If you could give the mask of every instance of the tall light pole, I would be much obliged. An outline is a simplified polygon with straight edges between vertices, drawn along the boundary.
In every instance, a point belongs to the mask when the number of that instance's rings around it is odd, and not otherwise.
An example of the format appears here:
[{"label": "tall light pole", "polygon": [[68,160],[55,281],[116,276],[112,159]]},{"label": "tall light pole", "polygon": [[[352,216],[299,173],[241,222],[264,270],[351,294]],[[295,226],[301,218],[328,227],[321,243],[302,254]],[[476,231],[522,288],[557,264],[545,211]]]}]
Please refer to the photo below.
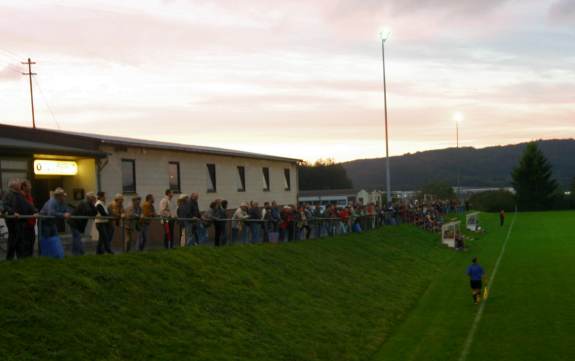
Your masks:
[{"label": "tall light pole", "polygon": [[[456,127],[456,142],[457,152],[458,158],[459,158],[459,126],[462,121],[463,121],[464,117],[462,113],[460,112],[455,112],[453,115],[453,119],[455,123]],[[461,201],[461,196],[460,175],[460,165],[461,159],[458,159],[457,160],[457,192],[459,200]]]},{"label": "tall light pole", "polygon": [[392,202],[390,174],[389,143],[388,134],[388,125],[387,102],[386,80],[385,61],[385,42],[391,34],[390,30],[387,29],[380,31],[380,35],[382,51],[383,78],[384,104],[385,128],[385,135],[386,157],[386,194],[387,206],[389,206]]}]

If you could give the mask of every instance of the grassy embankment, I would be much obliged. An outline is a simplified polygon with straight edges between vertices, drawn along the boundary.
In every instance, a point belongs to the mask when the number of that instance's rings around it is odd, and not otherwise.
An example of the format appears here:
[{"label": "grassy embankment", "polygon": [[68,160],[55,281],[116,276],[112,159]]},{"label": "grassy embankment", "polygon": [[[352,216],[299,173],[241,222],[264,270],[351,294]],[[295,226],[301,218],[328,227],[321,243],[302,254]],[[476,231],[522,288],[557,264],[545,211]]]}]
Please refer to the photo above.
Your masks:
[{"label": "grassy embankment", "polygon": [[401,226],[337,238],[278,245],[261,245],[189,249],[109,256],[86,256],[62,260],[36,259],[0,264],[0,360],[259,360],[364,360],[372,357],[394,329],[414,306],[433,280],[457,257],[455,253],[440,246],[438,236],[409,226]]}]

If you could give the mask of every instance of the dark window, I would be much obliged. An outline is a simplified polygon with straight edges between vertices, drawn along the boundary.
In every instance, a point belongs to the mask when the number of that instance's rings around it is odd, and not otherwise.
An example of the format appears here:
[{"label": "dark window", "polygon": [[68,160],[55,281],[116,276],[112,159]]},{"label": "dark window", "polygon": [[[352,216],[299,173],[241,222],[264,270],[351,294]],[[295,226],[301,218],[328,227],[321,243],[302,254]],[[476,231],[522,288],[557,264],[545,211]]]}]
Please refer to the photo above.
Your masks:
[{"label": "dark window", "polygon": [[135,164],[135,160],[123,159],[122,162],[122,191],[125,193],[132,193],[136,192],[136,177]]},{"label": "dark window", "polygon": [[169,189],[176,193],[180,193],[181,191],[180,180],[180,166],[179,162],[169,162],[169,167],[168,171],[169,175]]},{"label": "dark window", "polygon": [[291,189],[291,184],[290,169],[284,169],[284,190],[286,191],[290,191]]},{"label": "dark window", "polygon": [[263,186],[263,191],[270,191],[270,182],[269,169],[268,167],[264,167],[262,168]]},{"label": "dark window", "polygon": [[215,164],[207,164],[208,177],[208,181],[207,192],[211,193],[215,193],[216,191],[216,169]]},{"label": "dark window", "polygon": [[238,166],[237,169],[238,173],[237,184],[237,191],[240,192],[244,192],[246,191],[245,178],[245,167],[243,166]]}]

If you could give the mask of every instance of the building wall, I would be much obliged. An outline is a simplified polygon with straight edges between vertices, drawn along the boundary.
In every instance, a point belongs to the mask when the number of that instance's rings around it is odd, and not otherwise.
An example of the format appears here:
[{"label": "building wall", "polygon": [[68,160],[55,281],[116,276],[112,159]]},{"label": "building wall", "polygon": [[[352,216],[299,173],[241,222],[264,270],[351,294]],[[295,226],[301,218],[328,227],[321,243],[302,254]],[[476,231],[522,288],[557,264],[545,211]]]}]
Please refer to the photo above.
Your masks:
[{"label": "building wall", "polygon": [[62,186],[68,194],[70,200],[73,200],[73,189],[82,189],[86,192],[92,191],[96,192],[97,182],[97,177],[95,161],[94,159],[80,159],[76,161],[78,167],[78,171],[77,175],[73,176],[69,176],[63,177],[63,182]]},{"label": "building wall", "polygon": [[[117,193],[122,193],[122,159],[135,159],[136,175],[136,191],[141,197],[149,193],[154,195],[158,203],[169,185],[168,168],[170,162],[175,161],[180,163],[180,180],[182,192],[188,194],[196,191],[199,195],[200,209],[206,209],[211,201],[218,198],[228,200],[230,208],[235,208],[243,201],[258,201],[262,206],[264,201],[276,201],[280,204],[296,204],[298,187],[296,164],[287,162],[222,156],[137,148],[126,148],[119,150],[111,146],[107,146],[100,149],[111,154],[108,159],[108,163],[101,172],[101,187],[108,195],[109,200]],[[216,164],[216,193],[207,193],[209,175],[206,164],[211,163]],[[245,166],[246,192],[238,192],[237,177],[237,166]],[[270,192],[263,192],[262,167],[270,167]],[[291,191],[284,190],[284,172],[285,168],[290,169]],[[128,199],[131,194],[125,194]]]}]

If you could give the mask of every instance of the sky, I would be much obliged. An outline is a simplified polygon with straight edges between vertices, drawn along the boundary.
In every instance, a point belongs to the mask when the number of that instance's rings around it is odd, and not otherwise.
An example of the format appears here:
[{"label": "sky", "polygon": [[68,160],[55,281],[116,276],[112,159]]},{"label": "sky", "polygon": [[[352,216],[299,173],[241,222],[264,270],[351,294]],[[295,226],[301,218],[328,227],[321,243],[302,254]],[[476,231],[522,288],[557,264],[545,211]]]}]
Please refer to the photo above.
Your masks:
[{"label": "sky", "polygon": [[383,27],[392,30],[385,44],[390,155],[455,146],[456,131],[453,113],[461,111],[460,145],[482,147],[540,139],[575,138],[575,0],[300,0],[280,1],[258,0],[190,0],[0,1],[0,123],[31,126],[29,86],[21,61],[29,57],[35,62],[33,83],[38,127],[115,135],[235,149],[312,160],[329,157],[338,161],[385,156],[385,144],[381,41],[378,35]]}]

